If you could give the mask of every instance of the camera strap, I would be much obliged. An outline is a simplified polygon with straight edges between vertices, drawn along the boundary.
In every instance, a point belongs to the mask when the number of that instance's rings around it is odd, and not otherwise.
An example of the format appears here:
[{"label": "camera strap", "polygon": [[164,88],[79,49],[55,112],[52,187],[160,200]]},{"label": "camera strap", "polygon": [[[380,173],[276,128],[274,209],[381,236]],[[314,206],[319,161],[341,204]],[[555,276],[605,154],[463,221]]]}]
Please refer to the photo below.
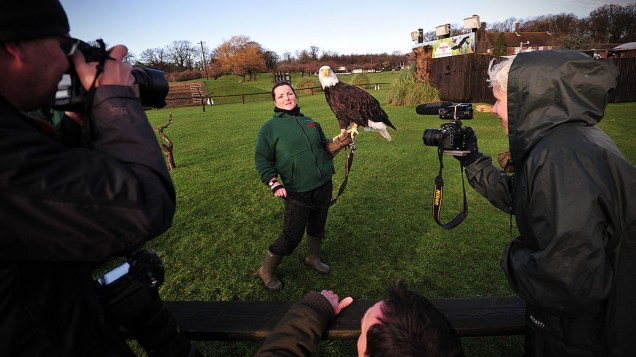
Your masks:
[{"label": "camera strap", "polygon": [[[355,145],[353,141],[349,146],[350,150],[348,155],[344,159],[345,164],[344,177],[343,181],[340,186],[337,196],[331,200],[330,205],[334,205],[339,197],[341,196],[345,189],[348,181],[349,174],[353,161],[355,150]],[[345,146],[345,151],[347,149]]]},{"label": "camera strap", "polygon": [[87,113],[87,120],[85,120],[82,130],[82,145],[85,147],[89,147],[93,140],[93,116],[92,109],[96,88],[96,83],[98,78],[104,70],[104,64],[107,59],[112,59],[106,50],[105,44],[102,39],[96,39],[100,47],[100,54],[98,62],[96,66],[96,72],[91,85],[86,94],[86,99],[84,105],[84,113]]},{"label": "camera strap", "polygon": [[443,191],[444,181],[442,176],[443,166],[443,150],[440,146],[438,149],[438,156],[440,164],[439,173],[435,180],[435,189],[433,197],[433,209],[432,211],[433,217],[436,223],[446,229],[452,229],[461,223],[466,217],[468,213],[466,193],[465,189],[464,172],[463,167],[460,163],[460,168],[462,180],[463,196],[463,210],[456,215],[451,221],[445,224],[440,221],[440,217],[443,195]]}]

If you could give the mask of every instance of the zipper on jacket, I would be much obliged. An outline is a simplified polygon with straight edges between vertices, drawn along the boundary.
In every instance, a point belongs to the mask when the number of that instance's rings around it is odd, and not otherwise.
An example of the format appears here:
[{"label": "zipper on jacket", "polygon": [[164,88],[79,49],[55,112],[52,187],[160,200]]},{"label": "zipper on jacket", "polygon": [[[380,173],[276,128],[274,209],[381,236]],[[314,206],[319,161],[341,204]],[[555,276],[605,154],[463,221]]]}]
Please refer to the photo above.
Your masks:
[{"label": "zipper on jacket", "polygon": [[296,121],[304,135],[311,150],[310,150],[312,154],[314,157],[315,165],[317,168],[320,174],[321,182],[324,177],[324,175],[318,163],[318,159],[313,149],[313,146],[310,139],[309,140],[309,136],[306,132],[305,129],[298,119],[296,119]]}]

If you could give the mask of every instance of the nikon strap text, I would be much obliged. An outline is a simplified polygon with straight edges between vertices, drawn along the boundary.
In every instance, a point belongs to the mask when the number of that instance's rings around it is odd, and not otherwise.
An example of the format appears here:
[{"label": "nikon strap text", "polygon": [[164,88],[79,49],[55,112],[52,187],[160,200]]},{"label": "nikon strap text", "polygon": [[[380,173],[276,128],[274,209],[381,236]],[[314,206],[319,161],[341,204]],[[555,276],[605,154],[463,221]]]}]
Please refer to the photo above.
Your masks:
[{"label": "nikon strap text", "polygon": [[435,188],[433,198],[433,209],[432,211],[433,217],[436,223],[446,229],[452,229],[461,223],[466,217],[468,212],[463,167],[460,163],[461,177],[462,175],[463,201],[463,210],[456,215],[450,222],[443,224],[440,220],[440,215],[443,196],[443,189],[444,183],[442,175],[443,165],[443,150],[440,146],[438,149],[438,155],[440,164],[439,173],[435,180]]}]

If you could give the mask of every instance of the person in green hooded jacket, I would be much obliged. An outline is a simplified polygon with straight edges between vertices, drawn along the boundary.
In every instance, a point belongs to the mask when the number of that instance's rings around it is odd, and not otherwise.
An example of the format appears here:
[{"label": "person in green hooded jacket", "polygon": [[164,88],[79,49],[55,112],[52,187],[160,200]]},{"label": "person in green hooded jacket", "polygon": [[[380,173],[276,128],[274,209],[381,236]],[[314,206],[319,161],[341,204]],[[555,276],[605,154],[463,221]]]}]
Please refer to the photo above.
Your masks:
[{"label": "person in green hooded jacket", "polygon": [[458,158],[465,168],[469,183],[495,206],[515,216],[520,235],[507,245],[502,256],[501,265],[513,290],[527,302],[525,356],[636,356],[633,338],[636,334],[636,308],[634,304],[636,291],[636,167],[627,160],[608,136],[595,125],[603,118],[610,92],[617,85],[618,71],[612,60],[596,60],[581,51],[551,50],[522,53],[489,68],[489,76],[496,102],[492,110],[501,120],[509,141],[509,161],[500,165],[512,170],[502,170],[493,165],[491,158],[479,152],[474,131],[467,129],[469,155]]},{"label": "person in green hooded jacket", "polygon": [[[262,182],[269,186],[274,196],[284,198],[284,219],[282,232],[268,249],[263,262],[256,274],[270,290],[278,290],[282,288],[282,282],[274,273],[275,268],[280,264],[283,257],[292,254],[302,239],[306,230],[308,255],[304,263],[324,274],[330,273],[330,267],[320,261],[320,247],[325,235],[325,226],[332,195],[332,179],[334,168],[331,159],[345,146],[352,142],[350,136],[342,140],[337,137],[333,139],[327,139],[319,123],[301,113],[296,101],[296,95],[290,83],[282,81],[275,84],[272,89],[272,98],[275,105],[273,117],[264,123],[259,130],[255,147],[255,165]],[[279,175],[282,183],[278,181]]]}]

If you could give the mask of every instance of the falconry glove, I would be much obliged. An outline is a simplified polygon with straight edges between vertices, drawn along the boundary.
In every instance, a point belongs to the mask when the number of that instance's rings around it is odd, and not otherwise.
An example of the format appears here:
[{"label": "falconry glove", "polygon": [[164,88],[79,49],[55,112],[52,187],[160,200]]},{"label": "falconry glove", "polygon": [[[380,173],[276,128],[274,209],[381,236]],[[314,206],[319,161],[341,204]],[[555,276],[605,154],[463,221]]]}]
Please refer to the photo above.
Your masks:
[{"label": "falconry glove", "polygon": [[326,141],[325,146],[327,152],[330,158],[335,157],[338,152],[342,150],[343,147],[350,145],[353,141],[350,133],[347,133],[347,136],[343,139],[339,136],[333,138]]}]

